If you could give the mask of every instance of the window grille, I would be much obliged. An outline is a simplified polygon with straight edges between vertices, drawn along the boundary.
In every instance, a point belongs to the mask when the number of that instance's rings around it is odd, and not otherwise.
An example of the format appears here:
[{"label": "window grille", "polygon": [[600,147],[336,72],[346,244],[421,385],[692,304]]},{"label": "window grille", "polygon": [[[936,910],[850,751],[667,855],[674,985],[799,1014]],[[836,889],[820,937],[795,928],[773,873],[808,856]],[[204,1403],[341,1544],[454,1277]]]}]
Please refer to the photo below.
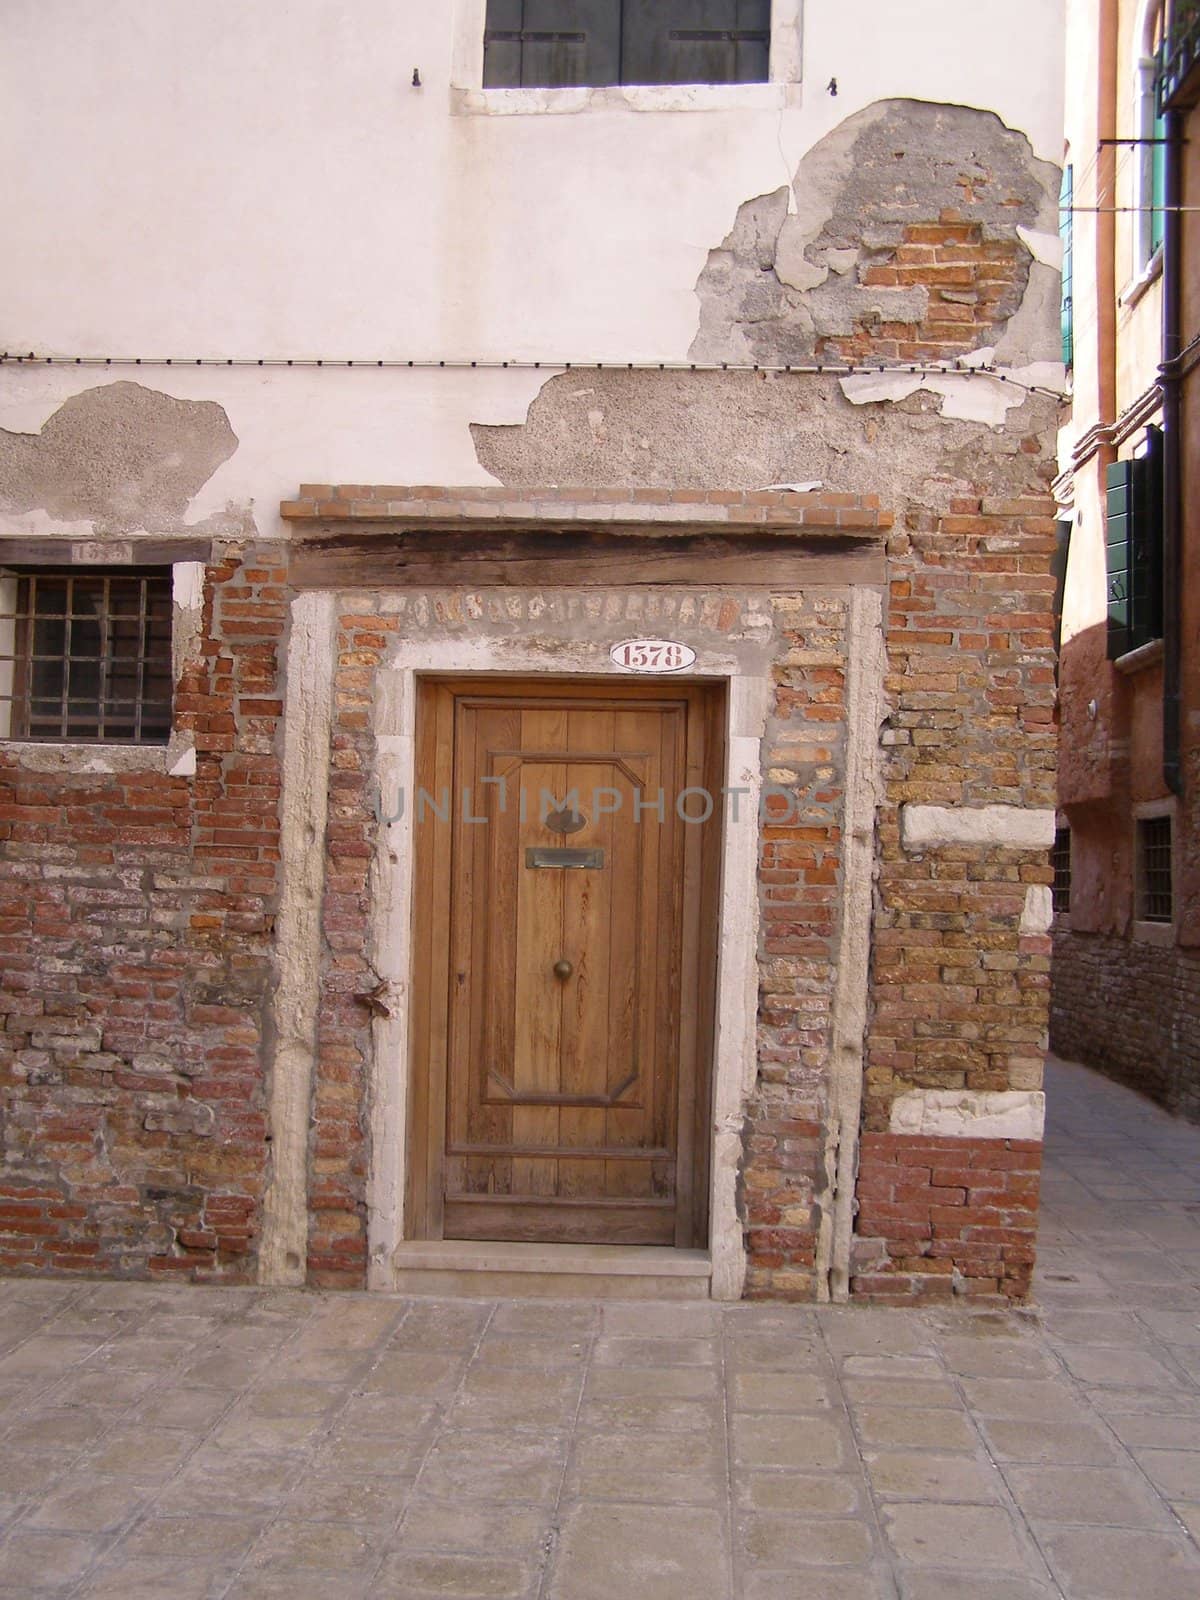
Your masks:
[{"label": "window grille", "polygon": [[172,582],[169,572],[90,569],[85,573],[55,569],[0,574],[0,734],[28,741],[166,744],[170,734],[172,699]]},{"label": "window grille", "polygon": [[1066,913],[1070,910],[1071,876],[1071,831],[1069,827],[1056,828],[1054,843],[1051,854],[1051,863],[1054,875],[1052,889],[1052,909],[1055,914]]},{"label": "window grille", "polygon": [[1172,866],[1172,820],[1169,815],[1140,819],[1137,824],[1137,850],[1136,895],[1138,920],[1169,924],[1173,919]]},{"label": "window grille", "polygon": [[703,84],[763,82],[768,80],[771,0],[488,0],[484,41],[484,87],[560,87],[653,84]]}]

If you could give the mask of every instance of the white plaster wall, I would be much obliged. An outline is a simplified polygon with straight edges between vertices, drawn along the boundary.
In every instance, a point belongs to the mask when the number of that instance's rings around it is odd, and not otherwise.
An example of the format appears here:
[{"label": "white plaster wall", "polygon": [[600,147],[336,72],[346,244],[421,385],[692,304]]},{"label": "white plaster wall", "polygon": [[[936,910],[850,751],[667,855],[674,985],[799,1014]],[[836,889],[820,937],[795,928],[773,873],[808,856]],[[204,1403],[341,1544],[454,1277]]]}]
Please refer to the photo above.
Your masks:
[{"label": "white plaster wall", "polygon": [[8,229],[3,267],[7,346],[103,354],[680,358],[695,332],[694,280],[743,199],[786,183],[803,152],[844,118],[880,97],[907,96],[987,107],[1030,135],[1040,156],[1061,158],[1061,0],[854,0],[806,0],[802,86],[785,109],[765,93],[755,109],[656,111],[590,109],[573,116],[451,114],[452,0],[204,0],[7,0],[1,105]]},{"label": "white plaster wall", "polygon": [[[988,107],[1031,136],[1039,156],[1061,156],[1061,0],[905,0],[803,0],[803,83],[696,92],[694,110],[584,107],[575,114],[495,115],[458,110],[463,51],[454,26],[470,25],[481,0],[204,0],[6,0],[0,80],[0,160],[10,226],[0,260],[3,348],[47,354],[139,357],[683,360],[697,327],[696,277],[746,198],[785,185],[805,151],[846,117],[883,96],[916,96]],[[240,446],[191,505],[189,521],[251,504],[260,534],[279,532],[276,505],[305,480],[484,483],[467,424],[519,422],[547,374],[323,369],[16,369],[0,366],[0,427],[34,432],[71,393],[120,378],[224,406]],[[62,531],[40,512],[5,518],[9,530]]]}]

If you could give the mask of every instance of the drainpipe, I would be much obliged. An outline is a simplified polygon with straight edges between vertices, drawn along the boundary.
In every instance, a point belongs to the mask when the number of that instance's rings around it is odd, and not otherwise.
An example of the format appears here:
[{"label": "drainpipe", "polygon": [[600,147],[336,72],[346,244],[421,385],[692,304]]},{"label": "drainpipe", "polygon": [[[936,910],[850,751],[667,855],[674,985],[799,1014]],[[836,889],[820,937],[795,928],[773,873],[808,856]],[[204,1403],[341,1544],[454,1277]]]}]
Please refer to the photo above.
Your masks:
[{"label": "drainpipe", "polygon": [[[1095,218],[1095,247],[1097,318],[1097,419],[1103,428],[1110,428],[1117,415],[1117,342],[1116,219],[1111,209],[1105,208]],[[1115,195],[1116,153],[1116,138],[1119,12],[1118,0],[1102,0],[1098,22],[1097,134],[1101,142],[1097,163],[1097,196]],[[1101,445],[1098,463],[1102,496],[1105,470],[1117,454],[1111,443]]]},{"label": "drainpipe", "polygon": [[1163,448],[1162,566],[1163,592],[1163,699],[1162,714],[1164,782],[1175,795],[1182,795],[1181,741],[1182,464],[1181,263],[1183,114],[1171,109],[1165,115],[1164,210],[1162,288],[1163,317],[1160,380],[1162,395]]}]

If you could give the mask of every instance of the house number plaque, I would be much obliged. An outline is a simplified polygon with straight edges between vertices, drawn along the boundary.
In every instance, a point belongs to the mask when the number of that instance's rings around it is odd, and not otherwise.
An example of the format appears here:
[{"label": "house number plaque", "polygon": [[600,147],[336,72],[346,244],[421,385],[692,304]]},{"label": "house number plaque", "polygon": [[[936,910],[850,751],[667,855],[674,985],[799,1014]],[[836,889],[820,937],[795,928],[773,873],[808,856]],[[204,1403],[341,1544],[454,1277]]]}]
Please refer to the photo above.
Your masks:
[{"label": "house number plaque", "polygon": [[625,670],[648,673],[670,673],[682,671],[693,665],[696,659],[696,651],[683,643],[662,639],[625,640],[610,647],[610,657],[615,665]]}]

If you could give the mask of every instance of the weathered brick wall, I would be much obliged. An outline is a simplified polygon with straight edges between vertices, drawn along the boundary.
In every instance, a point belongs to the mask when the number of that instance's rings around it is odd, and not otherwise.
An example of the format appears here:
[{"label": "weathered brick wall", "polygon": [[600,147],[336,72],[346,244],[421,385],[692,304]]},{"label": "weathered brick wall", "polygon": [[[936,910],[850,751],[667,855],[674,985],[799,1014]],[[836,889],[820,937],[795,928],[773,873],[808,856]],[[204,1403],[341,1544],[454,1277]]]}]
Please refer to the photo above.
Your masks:
[{"label": "weathered brick wall", "polygon": [[369,1087],[372,1053],[370,996],[379,979],[370,959],[370,871],[378,822],[372,804],[374,764],[374,708],[377,670],[398,630],[397,618],[374,614],[366,596],[360,608],[339,615],[335,673],[329,805],[326,838],[326,876],[322,925],[325,948],[310,1140],[308,1281],[323,1287],[362,1287],[366,1272]]},{"label": "weathered brick wall", "polygon": [[[946,516],[917,511],[891,539],[892,577],[887,641],[891,711],[886,732],[885,797],[878,823],[880,853],[872,965],[872,1016],[868,1037],[864,1128],[885,1135],[894,1098],[906,1089],[1032,1090],[1040,1087],[1049,998],[1050,935],[1020,930],[1029,888],[1052,882],[1045,852],[977,845],[910,852],[900,843],[900,809],[906,804],[1053,807],[1055,744],[1049,565],[1055,530],[1051,501],[1032,495],[1022,499],[957,498]],[[879,1293],[878,1276],[896,1271],[910,1291],[941,1292],[928,1269],[913,1273],[902,1216],[889,1234],[890,1213],[874,1208],[874,1219],[858,1217],[858,1236],[886,1241],[887,1255],[855,1285]],[[961,1240],[944,1258],[965,1280],[976,1278],[969,1228],[927,1218],[937,1247]],[[1004,1273],[1001,1293],[1019,1292],[1020,1274]]]},{"label": "weathered brick wall", "polygon": [[1027,1089],[1040,1087],[1041,1047],[1048,1015],[1050,937],[1019,931],[1028,889],[1053,880],[1045,852],[967,845],[911,854],[900,843],[900,809],[904,804],[1053,806],[1055,749],[1050,560],[1055,528],[1050,500],[957,499],[946,517],[920,513],[891,539],[892,574],[887,642],[892,709],[884,735],[886,795],[879,817],[880,865],[872,976],[875,1010],[868,1041],[866,1126],[884,1129],[892,1099],[905,1088]]},{"label": "weathered brick wall", "polygon": [[759,873],[762,921],[757,1089],[747,1114],[742,1181],[748,1258],[746,1292],[751,1297],[812,1299],[817,1225],[815,1198],[823,1183],[823,1158],[828,1100],[834,966],[840,907],[846,718],[846,596],[775,597],[773,605],[779,636],[774,710],[765,734],[764,775],[791,795],[770,800],[762,835]]},{"label": "weathered brick wall", "polygon": [[924,317],[918,322],[879,322],[871,326],[860,325],[852,335],[825,338],[818,344],[818,354],[825,359],[852,361],[946,361],[996,341],[995,329],[1004,325],[1019,305],[1029,267],[1023,245],[1016,239],[985,239],[983,225],[971,222],[961,210],[948,207],[937,220],[905,225],[901,231],[903,240],[893,248],[876,250],[872,263],[861,270],[864,285],[898,289],[922,288],[928,296]]},{"label": "weathered brick wall", "polygon": [[141,1275],[147,1272],[235,1280],[251,1275],[266,1161],[262,1049],[277,868],[280,715],[278,647],[286,613],[283,562],[278,546],[229,547],[207,574],[202,645],[178,684],[176,725],[194,733],[198,761],[194,778],[143,771],[32,770],[0,750],[0,1127],[0,1268]]},{"label": "weathered brick wall", "polygon": [[1157,1100],[1173,1112],[1200,1122],[1200,952],[1107,934],[1078,933],[1065,928],[1055,930],[1050,1046],[1065,1058],[1081,1061]]},{"label": "weathered brick wall", "polygon": [[1042,1144],[1030,1141],[936,1138],[867,1132],[862,1141],[857,1189],[859,1208],[856,1239],[852,1248],[852,1293],[879,1301],[904,1301],[955,1296],[1025,1298],[1029,1290],[1034,1261]]}]

